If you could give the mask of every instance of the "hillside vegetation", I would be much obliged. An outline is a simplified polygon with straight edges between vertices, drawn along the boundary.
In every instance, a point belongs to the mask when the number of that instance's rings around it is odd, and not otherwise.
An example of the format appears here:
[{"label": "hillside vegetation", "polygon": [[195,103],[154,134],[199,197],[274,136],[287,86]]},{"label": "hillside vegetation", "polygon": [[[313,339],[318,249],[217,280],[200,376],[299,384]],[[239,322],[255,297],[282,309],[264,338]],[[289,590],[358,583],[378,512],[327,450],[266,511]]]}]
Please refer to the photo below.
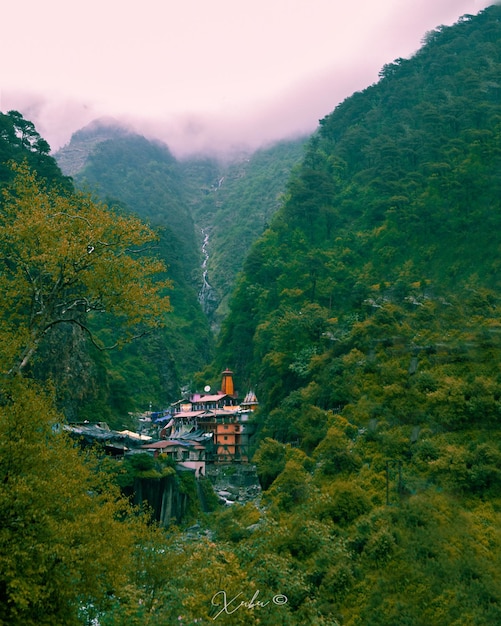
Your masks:
[{"label": "hillside vegetation", "polygon": [[[107,340],[120,346],[145,333],[162,327],[170,309],[168,291],[170,287],[163,263],[145,252],[157,235],[137,218],[119,214],[74,189],[70,179],[65,178],[49,154],[48,145],[17,111],[0,114],[0,173],[0,491],[0,623],[15,626],[96,623],[97,614],[109,608],[113,598],[130,591],[144,553],[143,546],[161,539],[147,516],[132,507],[115,482],[117,469],[92,452],[81,453],[63,429],[64,417],[55,407],[63,402],[62,384],[75,403],[88,401],[102,381],[98,381],[97,364],[82,359],[90,354],[83,346],[105,349]],[[71,344],[80,348],[70,361],[66,358]],[[106,379],[105,367],[98,374]],[[56,365],[48,373],[46,365]]]},{"label": "hillside vegetation", "polygon": [[208,322],[198,302],[198,289],[200,284],[201,248],[187,199],[186,188],[179,164],[165,145],[149,141],[141,136],[118,130],[110,137],[110,128],[92,126],[86,131],[79,131],[71,144],[87,146],[89,133],[94,138],[97,131],[102,140],[92,145],[83,167],[73,177],[80,188],[89,189],[112,205],[118,205],[124,211],[138,216],[158,230],[160,237],[157,247],[158,255],[165,261],[173,287],[171,295],[172,312],[167,321],[167,328],[153,337],[130,346],[126,351],[110,354],[117,392],[115,408],[124,414],[133,409],[147,410],[150,401],[155,409],[162,409],[179,396],[181,387],[187,383],[191,374],[204,366],[213,356],[213,341]]},{"label": "hillside vegetation", "polygon": [[[250,246],[263,231],[279,204],[291,171],[301,160],[305,140],[286,141],[228,163],[199,156],[181,161],[176,160],[165,145],[145,138],[106,120],[99,120],[74,134],[69,144],[57,152],[56,157],[64,172],[73,175],[76,186],[91,192],[122,212],[137,215],[159,231],[158,254],[165,261],[173,287],[170,295],[172,311],[167,320],[167,328],[153,336],[107,355],[91,355],[84,358],[89,362],[98,361],[100,368],[107,372],[107,389],[101,394],[108,402],[93,401],[85,409],[85,415],[99,411],[114,423],[132,410],[146,410],[151,402],[154,409],[162,409],[180,397],[181,388],[189,388],[194,374],[213,360],[214,337],[227,310],[227,300]],[[67,393],[64,400],[66,412],[73,418],[83,415],[81,402],[76,406]],[[203,270],[207,271],[207,289],[203,289]],[[208,240],[204,256],[202,248],[206,235]],[[80,348],[73,343],[67,346],[73,351]]]},{"label": "hillside vegetation", "polygon": [[[185,175],[186,185],[196,187],[190,198],[190,204],[197,227],[209,235],[207,271],[210,284],[213,290],[212,300],[205,309],[217,334],[221,323],[228,313],[228,299],[234,287],[237,274],[242,270],[245,258],[252,244],[261,235],[280,206],[284,192],[292,171],[302,161],[306,138],[281,142],[257,151],[251,155],[226,163],[193,159],[181,162]],[[211,174],[210,178],[200,178],[201,167],[205,164]]]},{"label": "hillside vegetation", "polygon": [[[0,399],[1,624],[87,623],[167,626],[174,623],[349,626],[488,626],[501,623],[501,371],[500,269],[501,237],[501,6],[497,5],[426,34],[421,50],[410,59],[398,59],[382,68],[379,82],[347,99],[321,121],[283,195],[278,186],[258,184],[242,206],[260,205],[248,228],[231,214],[246,196],[236,182],[231,193],[214,162],[199,160],[179,166],[166,149],[135,136],[91,143],[93,157],[86,159],[86,182],[113,200],[113,213],[78,193],[48,157],[48,146],[16,112],[0,117],[1,158],[18,161],[14,167],[2,163],[2,279],[6,296],[0,322],[2,364],[24,362],[23,341],[31,341],[44,298],[25,287],[32,277],[58,281],[56,248],[61,271],[74,271],[88,263],[103,277],[107,248],[100,239],[100,264],[72,233],[87,224],[64,209],[70,200],[112,229],[131,223],[150,241],[155,234],[130,214],[144,203],[144,217],[166,233],[156,249],[167,263],[174,290],[149,278],[164,265],[144,263],[146,292],[137,287],[142,265],[129,247],[111,263],[114,280],[101,285],[120,317],[96,325],[97,342],[122,329],[120,314],[154,325],[148,348],[124,348],[122,362],[89,347],[81,326],[99,311],[54,306],[81,330],[42,335],[30,368],[3,372]],[[197,377],[212,383],[227,366],[235,371],[236,389],[255,388],[259,400],[254,458],[263,492],[258,500],[199,515],[199,525],[182,534],[175,527],[158,534],[120,495],[106,459],[78,453],[56,426],[60,421],[50,389],[64,408],[76,393],[91,415],[119,406],[121,411],[146,388],[169,395],[158,364],[173,387],[181,377],[171,376],[187,333],[210,337],[208,320],[202,320],[193,276],[201,259],[180,260],[202,241],[193,224],[208,229],[218,246],[211,262],[223,264],[223,250],[265,229],[248,251],[225,314],[213,362]],[[85,303],[102,304],[93,280],[79,284]],[[244,161],[225,170],[225,176],[241,183],[251,168]],[[239,268],[235,262],[220,287],[222,295]],[[195,342],[189,340],[185,359],[196,365]],[[37,161],[49,182],[45,189],[33,172]],[[115,290],[119,278],[128,278],[133,289]],[[56,218],[69,220],[58,241]],[[138,274],[129,276],[121,264],[129,262]],[[124,191],[118,174],[133,184]],[[124,242],[129,229],[119,229]]]},{"label": "hillside vegetation", "polygon": [[[381,69],[381,81],[344,101],[325,119],[311,140],[301,166],[290,182],[286,199],[267,230],[248,254],[221,333],[216,370],[227,364],[258,390],[260,442],[254,458],[265,492],[267,516],[259,516],[258,531],[238,509],[220,523],[220,536],[234,542],[236,554],[270,592],[288,594],[296,616],[320,624],[394,625],[491,624],[500,622],[501,388],[500,256],[501,250],[501,7],[495,5],[475,16],[464,16],[457,24],[428,33],[422,49],[409,60],[399,59]],[[280,562],[280,572],[269,564]]]}]

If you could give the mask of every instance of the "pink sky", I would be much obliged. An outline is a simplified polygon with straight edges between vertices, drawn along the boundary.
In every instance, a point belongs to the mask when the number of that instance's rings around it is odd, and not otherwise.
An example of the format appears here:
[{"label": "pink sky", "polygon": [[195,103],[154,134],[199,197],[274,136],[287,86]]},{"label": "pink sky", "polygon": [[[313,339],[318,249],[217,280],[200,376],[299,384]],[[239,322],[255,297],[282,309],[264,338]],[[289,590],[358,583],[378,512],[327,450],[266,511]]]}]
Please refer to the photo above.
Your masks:
[{"label": "pink sky", "polygon": [[465,13],[474,14],[494,2],[490,0],[364,0],[353,2],[333,0],[39,0],[20,0],[2,5],[2,35],[0,39],[0,110],[19,109],[55,149],[69,141],[71,134],[98,116],[107,115],[133,123],[137,131],[163,138],[177,154],[218,146],[223,149],[241,145],[255,146],[295,134],[314,132],[319,120],[350,94],[375,82],[382,66],[398,57],[410,57],[420,46],[425,33],[440,25],[450,25]]}]

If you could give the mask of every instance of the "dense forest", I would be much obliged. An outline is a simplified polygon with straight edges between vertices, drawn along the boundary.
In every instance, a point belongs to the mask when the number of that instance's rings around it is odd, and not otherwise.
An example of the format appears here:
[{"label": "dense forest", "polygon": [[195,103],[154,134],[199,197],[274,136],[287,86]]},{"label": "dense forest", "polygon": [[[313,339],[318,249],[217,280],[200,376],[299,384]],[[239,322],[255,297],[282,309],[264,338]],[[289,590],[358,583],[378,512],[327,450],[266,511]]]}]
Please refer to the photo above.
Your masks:
[{"label": "dense forest", "polygon": [[180,389],[192,389],[194,376],[214,358],[214,337],[227,310],[228,298],[249,247],[263,232],[269,219],[277,209],[291,171],[301,161],[305,140],[286,141],[227,162],[199,156],[180,161],[176,160],[165,145],[134,133],[108,119],[96,121],[73,135],[71,141],[55,155],[64,173],[72,176],[77,187],[90,191],[109,204],[138,216],[157,229],[160,235],[156,250],[166,264],[173,287],[170,296],[172,310],[165,328],[155,336],[106,355],[107,387],[101,394],[103,402],[89,400],[85,406],[72,407],[70,397],[65,398],[65,411],[77,417],[98,411],[104,412],[112,423],[123,419],[127,412],[147,409],[150,403],[155,410],[163,409],[180,397]]},{"label": "dense forest", "polygon": [[[33,125],[14,112],[0,116],[2,287],[5,295],[0,324],[3,371],[0,408],[1,624],[39,624],[162,625],[198,623],[342,626],[490,626],[501,622],[501,324],[500,319],[501,183],[501,5],[425,34],[422,47],[411,59],[398,59],[382,68],[379,82],[341,102],[323,121],[305,146],[301,140],[226,166],[201,159],[178,165],[166,148],[125,133],[100,141],[87,135],[91,147],[77,183],[98,192],[109,208],[75,188],[72,180],[62,174]],[[207,357],[194,377],[198,383],[217,380],[222,369],[233,368],[238,388],[254,387],[259,398],[253,456],[263,493],[254,501],[223,508],[207,493],[202,514],[193,485],[176,478],[191,502],[184,528],[157,529],[131,508],[118,489],[127,477],[104,457],[79,453],[56,427],[73,389],[95,389],[96,406],[105,407],[111,400],[91,378],[80,380],[63,357],[78,348],[96,379],[120,378],[119,358],[97,349],[117,334],[124,365],[135,356],[137,376],[144,375],[153,348],[132,348],[143,326],[163,362],[191,319],[207,339]],[[202,237],[194,223],[213,238],[213,268],[226,267],[212,319],[204,319],[200,305],[193,319],[175,287],[196,303]],[[138,466],[145,476],[175,476],[172,466]],[[156,188],[155,169],[169,183],[146,201],[133,194]],[[240,197],[244,213],[258,203],[250,222],[232,218]],[[233,266],[223,256],[236,240],[244,242]],[[63,231],[57,255],[44,249]],[[111,274],[103,292],[98,288],[105,264]],[[60,360],[68,366],[46,375],[47,365]],[[212,354],[210,329],[222,325]],[[45,305],[53,292],[61,296],[49,311]],[[122,190],[118,171],[133,183]],[[100,224],[106,233],[88,242]],[[145,206],[140,222],[131,208]],[[60,274],[69,288],[57,292]],[[115,233],[117,248],[105,245]],[[197,255],[182,262],[192,246]],[[117,289],[126,276],[130,289]]]},{"label": "dense forest", "polygon": [[[304,154],[305,138],[283,141],[250,154],[242,153],[228,161],[199,156],[176,160],[166,146],[136,134],[108,120],[98,120],[73,135],[69,144],[57,152],[55,156],[64,173],[72,176],[78,186],[91,189],[100,196],[128,207],[130,211],[155,224],[167,233],[166,257],[176,288],[172,296],[180,308],[180,317],[188,317],[182,303],[194,300],[189,287],[200,293],[203,281],[201,253],[205,235],[209,236],[207,267],[211,288],[201,306],[216,334],[221,321],[227,315],[227,301],[251,244],[261,235],[278,209],[291,172],[300,162]],[[194,331],[193,341],[196,345],[201,337]],[[183,371],[196,371],[192,363]],[[205,362],[211,360],[204,354]]]},{"label": "dense forest", "polygon": [[[0,623],[12,625],[70,624],[89,623],[93,614],[110,604],[110,594],[121,593],[135,576],[144,546],[155,539],[156,528],[122,494],[116,477],[117,467],[106,468],[106,459],[92,452],[81,453],[64,432],[64,417],[56,408],[61,399],[57,384],[65,381],[64,375],[52,376],[45,370],[52,362],[63,363],[66,345],[81,346],[86,343],[105,351],[108,342],[120,346],[163,326],[171,308],[168,294],[171,287],[163,262],[150,254],[157,234],[133,216],[117,213],[74,188],[71,180],[64,177],[32,123],[15,111],[0,115],[0,289],[2,293],[0,323]],[[69,367],[66,371],[66,381],[77,397],[84,385],[93,386],[84,366],[77,377]]]},{"label": "dense forest", "polygon": [[287,197],[269,227],[248,254],[219,339],[217,369],[227,363],[257,390],[260,401],[260,442],[255,455],[267,509],[255,531],[242,511],[230,511],[219,528],[248,568],[259,568],[264,558],[280,562],[280,573],[270,565],[261,585],[278,593],[286,587],[297,612],[315,623],[364,624],[491,624],[499,622],[500,579],[501,415],[500,237],[501,219],[501,7],[495,5],[474,17],[466,16],[452,27],[441,27],[426,35],[423,47],[410,59],[399,59],[382,68],[380,81],[344,101],[324,119],[309,144],[303,163],[289,183]]},{"label": "dense forest", "polygon": [[280,206],[290,174],[300,162],[304,154],[305,139],[283,141],[226,163],[193,159],[181,162],[187,182],[198,180],[197,172],[210,165],[213,174],[209,184],[198,184],[196,191],[201,190],[202,194],[191,194],[190,205],[197,226],[210,236],[207,269],[214,300],[205,309],[216,335],[228,311],[228,300],[234,286],[237,274],[241,271],[250,246],[264,231]]}]

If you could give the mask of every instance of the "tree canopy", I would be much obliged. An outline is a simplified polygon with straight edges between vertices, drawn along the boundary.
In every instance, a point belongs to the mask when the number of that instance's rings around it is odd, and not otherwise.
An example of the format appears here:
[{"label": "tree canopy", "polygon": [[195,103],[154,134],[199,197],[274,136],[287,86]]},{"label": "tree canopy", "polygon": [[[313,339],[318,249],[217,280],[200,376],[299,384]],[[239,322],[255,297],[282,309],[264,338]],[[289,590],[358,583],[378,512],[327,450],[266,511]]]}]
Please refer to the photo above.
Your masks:
[{"label": "tree canopy", "polygon": [[[165,324],[170,307],[165,265],[151,256],[158,235],[138,219],[113,212],[84,193],[75,192],[67,181],[62,181],[55,166],[51,182],[42,179],[26,160],[19,158],[10,163],[6,180],[0,191],[0,358],[1,362],[0,397],[0,624],[20,625],[89,623],[134,585],[136,568],[145,542],[159,550],[164,539],[141,511],[135,510],[120,491],[116,477],[118,469],[97,453],[83,451],[65,434],[64,417],[56,409],[52,385],[33,380],[30,366],[37,352],[59,328],[75,327],[86,334],[95,346],[106,347],[106,341],[119,345]],[[27,129],[18,156],[39,144],[32,126],[15,117],[16,127]],[[65,350],[63,341],[53,355],[57,363]],[[139,604],[145,586],[137,586]],[[69,339],[62,333],[56,339]]]},{"label": "tree canopy", "polygon": [[86,331],[96,344],[102,345],[96,330],[104,326],[112,330],[113,344],[119,344],[165,323],[164,315],[170,310],[164,264],[146,254],[156,240],[156,234],[137,218],[114,214],[107,208],[80,192],[66,192],[46,185],[27,164],[12,164],[15,176],[11,183],[3,189],[0,210],[0,255],[2,271],[0,277],[3,296],[1,321],[2,343],[2,360],[4,371],[20,371],[25,367],[47,332],[59,324],[75,324]]},{"label": "tree canopy", "polygon": [[427,36],[424,47],[410,60],[399,59],[383,68],[379,82],[348,98],[326,117],[309,143],[304,160],[291,179],[284,202],[247,257],[220,335],[215,370],[229,366],[254,388],[260,403],[255,422],[258,432],[254,457],[264,494],[252,513],[235,507],[217,522],[217,537],[233,542],[235,553],[253,581],[260,581],[272,593],[287,593],[289,601],[283,614],[263,616],[263,621],[357,626],[497,623],[501,618],[500,540],[501,480],[501,350],[499,257],[501,224],[499,79],[501,64],[501,7],[496,5]]}]

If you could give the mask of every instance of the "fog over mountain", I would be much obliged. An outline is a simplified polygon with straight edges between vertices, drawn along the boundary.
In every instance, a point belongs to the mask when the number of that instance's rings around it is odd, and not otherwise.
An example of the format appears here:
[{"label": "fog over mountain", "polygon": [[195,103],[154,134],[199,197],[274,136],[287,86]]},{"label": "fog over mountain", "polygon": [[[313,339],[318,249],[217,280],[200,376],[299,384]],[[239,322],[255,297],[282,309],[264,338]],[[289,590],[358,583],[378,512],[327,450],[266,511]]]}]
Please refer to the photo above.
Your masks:
[{"label": "fog over mountain", "polygon": [[[71,8],[61,0],[40,3],[29,0],[23,3],[35,28],[6,29],[0,42],[0,111],[17,110],[33,122],[54,151],[68,143],[73,133],[98,117],[112,116],[135,131],[165,141],[177,157],[196,152],[225,153],[243,148],[252,149],[274,141],[313,132],[322,118],[353,93],[377,81],[381,67],[399,57],[407,58],[417,51],[426,32],[442,24],[450,25],[466,12],[474,14],[491,4],[492,0],[425,0],[411,6],[391,0],[376,3],[362,0],[356,5],[328,0],[314,0],[306,5],[300,0],[270,2],[263,0],[235,4],[229,0],[215,0],[210,3],[144,1],[140,7],[111,0],[105,4],[96,0],[72,3]],[[18,4],[3,7],[3,22],[15,24],[19,17]]]},{"label": "fog over mountain", "polygon": [[[171,114],[164,117],[144,117],[140,114],[113,115],[113,119],[120,124],[148,137],[163,140],[176,156],[181,157],[198,152],[220,155],[242,150],[252,150],[285,138],[292,138],[311,133],[316,129],[319,120],[338,103],[356,91],[377,80],[377,74],[361,62],[357,67],[347,66],[317,74],[285,90],[270,101],[263,99],[252,103],[244,110],[225,112],[200,112]],[[26,118],[33,121],[42,136],[47,137],[53,152],[69,143],[72,133],[104,115],[91,103],[80,103],[74,100],[57,100],[28,92],[14,92],[4,91],[2,99],[3,110],[20,110]]]}]

